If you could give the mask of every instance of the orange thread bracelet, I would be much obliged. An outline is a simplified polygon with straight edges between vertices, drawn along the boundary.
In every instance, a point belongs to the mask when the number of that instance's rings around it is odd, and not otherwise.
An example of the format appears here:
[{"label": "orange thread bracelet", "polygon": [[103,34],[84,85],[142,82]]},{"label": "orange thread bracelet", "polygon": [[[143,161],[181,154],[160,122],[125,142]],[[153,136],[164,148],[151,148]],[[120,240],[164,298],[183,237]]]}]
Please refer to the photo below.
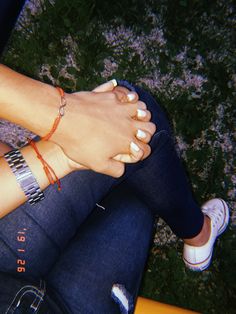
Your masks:
[{"label": "orange thread bracelet", "polygon": [[65,93],[63,89],[59,87],[56,87],[61,97],[61,103],[60,105],[58,114],[54,121],[52,128],[48,134],[43,137],[42,136],[42,140],[49,140],[49,139],[53,134],[56,130],[62,117],[65,113],[64,109],[67,104],[65,96]]},{"label": "orange thread bracelet", "polygon": [[[43,166],[43,168],[48,179],[50,184],[53,185],[57,182],[58,189],[60,192],[61,188],[61,183],[55,172],[51,166],[44,160],[37,147],[35,142],[33,140],[29,139],[28,138],[28,143],[32,146],[35,151],[37,155],[37,157],[41,162]],[[60,95],[61,99],[60,108],[59,106],[58,114],[54,121],[52,128],[49,133],[45,135],[45,136],[41,139],[46,141],[50,139],[50,138],[56,130],[59,124],[62,117],[65,113],[64,109],[67,104],[65,97],[65,93],[63,89],[59,87],[56,87]]]},{"label": "orange thread bracelet", "polygon": [[[57,183],[58,189],[60,192],[61,188],[61,183],[55,172],[51,166],[44,160],[37,147],[35,142],[33,140],[29,139],[28,138],[28,143],[32,146],[35,151],[37,155],[37,157],[41,162],[43,166],[43,168],[48,179],[50,184],[53,185],[56,183]],[[54,177],[56,179],[53,179],[53,175]]]}]

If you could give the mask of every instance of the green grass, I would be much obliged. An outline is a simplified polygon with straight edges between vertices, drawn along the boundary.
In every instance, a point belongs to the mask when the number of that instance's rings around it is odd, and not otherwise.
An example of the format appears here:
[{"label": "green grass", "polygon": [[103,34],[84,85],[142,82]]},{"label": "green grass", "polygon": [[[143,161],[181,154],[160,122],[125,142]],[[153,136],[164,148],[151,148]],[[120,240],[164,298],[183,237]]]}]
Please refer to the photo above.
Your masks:
[{"label": "green grass", "polygon": [[[47,0],[41,6],[41,13],[32,15],[29,9],[25,11],[18,28],[13,35],[3,59],[4,63],[21,72],[49,83],[60,85],[68,91],[89,89],[106,80],[114,77],[123,78],[141,84],[155,95],[163,105],[172,121],[182,157],[192,183],[195,197],[199,203],[217,195],[228,200],[235,217],[235,161],[233,157],[235,140],[235,113],[236,77],[234,72],[235,66],[235,47],[233,43],[233,28],[235,24],[235,8],[232,1],[164,0],[156,1],[152,0],[144,1],[139,0],[111,2],[99,0],[72,1],[61,0],[52,5]],[[212,266],[204,273],[193,273],[185,269],[181,257],[182,244],[179,240],[169,242],[160,245],[160,241],[156,241],[152,248],[140,293],[145,296],[165,302],[193,309],[205,313],[219,313],[230,314],[235,313],[236,296],[235,271],[236,257],[235,218],[232,226],[217,243]]]}]

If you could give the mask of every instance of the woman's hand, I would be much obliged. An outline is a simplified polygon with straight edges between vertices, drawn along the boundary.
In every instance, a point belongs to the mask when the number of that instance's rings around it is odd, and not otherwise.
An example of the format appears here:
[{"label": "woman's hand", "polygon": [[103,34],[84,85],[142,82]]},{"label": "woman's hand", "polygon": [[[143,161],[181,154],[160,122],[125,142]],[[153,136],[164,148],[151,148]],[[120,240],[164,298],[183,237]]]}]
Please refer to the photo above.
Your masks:
[{"label": "woman's hand", "polygon": [[139,129],[152,135],[155,131],[155,125],[152,123],[135,120],[139,107],[138,102],[134,103],[125,102],[121,103],[116,95],[112,92],[96,93],[98,92],[78,92],[80,93],[66,94],[67,101],[66,114],[62,119],[57,130],[50,139],[62,147],[64,152],[72,162],[72,166],[76,163],[92,170],[116,177],[122,176],[124,169],[124,163],[113,158],[122,154],[131,154],[138,161],[143,157],[147,157],[150,153],[150,147],[145,143],[140,141],[136,136]]},{"label": "woman's hand", "polygon": [[[137,93],[133,91],[131,91],[126,88],[121,86],[117,86],[117,84],[116,80],[111,80],[95,88],[93,91],[103,93],[101,92],[106,92],[111,91],[116,94],[117,98],[123,103],[127,102],[131,103],[135,103],[138,102],[138,109],[141,114],[134,118],[140,121],[146,121],[146,122],[150,121],[151,117],[151,113],[147,110],[147,107],[145,103],[141,101],[139,101],[139,97]],[[131,154],[120,154],[116,156],[113,159],[124,162],[125,163],[133,163],[137,162],[137,159]],[[145,143],[149,143],[153,134],[150,133],[146,131],[144,132],[143,130],[139,130],[139,131],[136,136],[139,140]],[[143,160],[146,156],[144,154],[142,158]]]},{"label": "woman's hand", "polygon": [[[139,110],[146,115],[137,116],[133,118],[140,121],[146,122],[150,121],[151,117],[151,113],[147,110],[146,103],[139,101],[139,97],[137,93],[129,90],[126,87],[116,86],[116,81],[112,80],[101,85],[95,88],[92,92],[101,93],[112,91],[123,104],[128,102],[134,104],[138,102],[138,110]],[[134,163],[140,160],[134,155],[130,153],[128,154],[120,154],[116,155],[113,159],[125,163]],[[153,134],[154,133],[146,131],[143,137],[143,130],[141,133],[141,137],[138,136],[140,132],[135,136],[144,143],[148,143],[150,141]],[[74,170],[77,169],[86,169],[86,167],[80,164],[75,162],[66,156],[64,157],[68,159],[69,166]],[[144,154],[141,158],[142,160],[148,156]]]}]

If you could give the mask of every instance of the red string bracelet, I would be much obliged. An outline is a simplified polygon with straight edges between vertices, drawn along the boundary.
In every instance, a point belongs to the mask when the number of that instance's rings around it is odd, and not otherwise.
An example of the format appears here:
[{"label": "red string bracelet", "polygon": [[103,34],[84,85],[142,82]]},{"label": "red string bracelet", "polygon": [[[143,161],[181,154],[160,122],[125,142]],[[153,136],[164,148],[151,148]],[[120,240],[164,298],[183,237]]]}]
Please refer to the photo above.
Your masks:
[{"label": "red string bracelet", "polygon": [[[33,140],[29,139],[28,138],[28,143],[32,146],[35,151],[37,155],[37,157],[41,162],[43,166],[43,168],[48,179],[50,184],[53,185],[56,183],[57,183],[57,187],[60,192],[61,188],[61,183],[55,172],[51,166],[44,160],[37,147],[35,142]],[[54,179],[53,177],[54,175]]]},{"label": "red string bracelet", "polygon": [[56,87],[61,97],[61,103],[58,112],[58,114],[54,121],[52,128],[48,134],[43,137],[42,136],[42,140],[49,140],[49,139],[53,134],[56,130],[62,117],[65,113],[64,109],[66,105],[65,93],[63,89],[59,87]]},{"label": "red string bracelet", "polygon": [[[48,179],[50,184],[54,185],[56,182],[57,184],[59,192],[61,189],[61,183],[55,172],[51,166],[44,160],[37,147],[35,142],[33,140],[29,139],[28,138],[28,143],[32,146],[35,151],[37,155],[37,157],[41,162],[43,166],[43,168]],[[54,121],[53,125],[49,133],[45,135],[45,136],[41,139],[46,141],[50,139],[50,138],[56,130],[59,124],[62,117],[65,113],[64,109],[66,105],[65,93],[63,89],[59,87],[56,87],[61,97],[59,111],[58,109],[58,114]]]}]

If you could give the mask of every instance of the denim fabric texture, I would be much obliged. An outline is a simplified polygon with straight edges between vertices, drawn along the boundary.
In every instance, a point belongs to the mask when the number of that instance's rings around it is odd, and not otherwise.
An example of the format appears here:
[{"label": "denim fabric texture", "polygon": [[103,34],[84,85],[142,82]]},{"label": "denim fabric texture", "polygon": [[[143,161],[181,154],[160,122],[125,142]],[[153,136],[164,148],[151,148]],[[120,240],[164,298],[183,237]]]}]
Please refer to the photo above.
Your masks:
[{"label": "denim fabric texture", "polygon": [[[188,181],[180,161],[176,153],[169,123],[165,115],[159,105],[150,94],[139,88],[119,80],[119,84],[136,91],[139,95],[140,100],[144,101],[152,114],[152,120],[157,126],[157,131],[151,142],[152,154],[142,162],[126,166],[126,172],[121,178],[117,179],[90,171],[76,171],[61,179],[62,191],[58,191],[51,185],[45,191],[45,199],[31,207],[27,202],[19,207],[0,221],[0,268],[3,273],[0,277],[0,289],[2,294],[2,287],[8,286],[6,301],[1,301],[1,305],[5,312],[14,299],[16,294],[15,287],[5,279],[6,274],[14,276],[19,280],[20,290],[25,284],[20,281],[25,279],[31,287],[31,282],[45,280],[47,288],[44,293],[47,298],[48,293],[65,306],[64,313],[97,314],[115,314],[121,313],[121,308],[117,298],[112,298],[112,289],[113,285],[122,286],[127,292],[127,296],[133,300],[127,304],[134,304],[136,299],[152,236],[153,230],[154,216],[160,216],[166,221],[177,235],[182,238],[191,238],[199,233],[203,224],[203,215],[200,208],[194,201]],[[20,230],[24,230],[25,242],[21,243],[25,253],[18,252],[19,246],[17,235]],[[37,296],[28,294],[24,304],[28,304],[28,314],[32,310],[31,306]],[[24,259],[26,271],[21,273],[17,272],[17,259]],[[50,305],[45,305],[46,300],[39,303],[39,310],[44,306],[49,310],[41,313],[50,313]],[[127,310],[127,314],[134,312],[134,306],[130,305]],[[24,313],[15,311],[8,313]],[[38,284],[36,289],[41,290]]]}]

